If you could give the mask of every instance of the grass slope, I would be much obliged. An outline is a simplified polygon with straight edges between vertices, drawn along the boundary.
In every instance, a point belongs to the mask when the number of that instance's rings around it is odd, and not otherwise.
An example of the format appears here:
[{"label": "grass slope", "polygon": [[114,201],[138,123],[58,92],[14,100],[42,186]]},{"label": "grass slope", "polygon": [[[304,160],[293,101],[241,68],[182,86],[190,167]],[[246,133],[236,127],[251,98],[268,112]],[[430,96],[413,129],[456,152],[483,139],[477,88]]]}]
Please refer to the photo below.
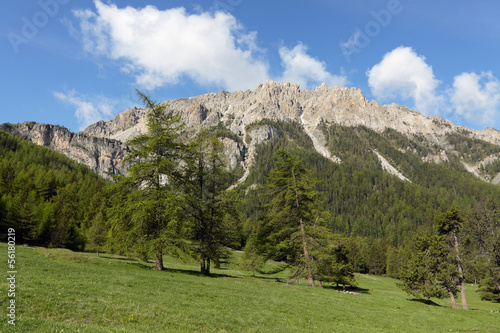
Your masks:
[{"label": "grass slope", "polygon": [[[144,263],[117,256],[103,254],[99,257],[89,253],[77,253],[62,249],[33,248],[18,246],[16,250],[17,277],[16,284],[16,327],[8,325],[6,315],[8,283],[4,277],[1,281],[0,303],[2,310],[0,332],[260,332],[500,332],[500,304],[481,302],[472,285],[468,287],[469,311],[452,309],[447,301],[434,305],[411,300],[397,288],[393,279],[361,275],[357,277],[359,284],[358,295],[346,294],[331,288],[309,288],[303,285],[289,285],[278,281],[279,275],[258,276],[254,278],[230,265],[222,270],[214,270],[213,276],[207,277],[198,274],[196,265],[165,257],[166,272],[151,271]],[[7,255],[7,244],[0,244],[0,253]],[[3,266],[4,276],[8,270],[5,259]]]}]

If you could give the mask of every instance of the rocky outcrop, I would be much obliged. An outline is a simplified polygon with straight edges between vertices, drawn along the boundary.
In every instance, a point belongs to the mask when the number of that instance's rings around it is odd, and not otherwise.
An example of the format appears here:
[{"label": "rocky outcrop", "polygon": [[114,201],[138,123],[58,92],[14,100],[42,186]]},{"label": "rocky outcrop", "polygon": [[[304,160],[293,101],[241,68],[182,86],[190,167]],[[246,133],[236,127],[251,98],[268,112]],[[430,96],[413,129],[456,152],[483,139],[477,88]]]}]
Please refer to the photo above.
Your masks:
[{"label": "rocky outcrop", "polygon": [[107,179],[111,179],[113,175],[125,172],[125,168],[122,164],[122,160],[128,151],[126,145],[119,141],[110,139],[93,137],[83,134],[76,134],[61,126],[44,124],[31,122],[27,122],[19,124],[4,124],[0,125],[0,129],[10,133],[16,136],[30,141],[38,145],[49,148],[61,153],[78,162],[86,165],[92,170]]},{"label": "rocky outcrop", "polygon": [[[317,152],[337,163],[341,163],[340,158],[331,155],[321,126],[336,124],[346,126],[365,126],[370,129],[380,132],[391,129],[411,137],[417,137],[426,141],[429,146],[437,147],[427,156],[422,156],[422,161],[439,163],[448,161],[448,157],[456,153],[446,139],[448,134],[456,133],[500,145],[500,132],[492,128],[481,131],[473,130],[458,126],[438,116],[425,117],[418,112],[397,104],[380,105],[375,101],[368,101],[359,89],[335,86],[329,87],[324,84],[312,90],[301,90],[297,84],[271,82],[257,85],[254,90],[212,93],[165,102],[166,112],[179,114],[186,127],[188,135],[193,134],[201,126],[210,127],[221,123],[238,137],[237,139],[224,138],[225,150],[230,168],[242,165],[246,176],[254,160],[255,148],[257,144],[272,140],[279,134],[272,126],[248,126],[265,119],[299,123],[310,137]],[[112,120],[98,122],[89,126],[79,134],[73,134],[49,125],[26,123],[20,125],[19,132],[34,142],[64,153],[72,158],[89,166],[100,174],[105,174],[112,170],[122,170],[119,162],[126,151],[125,141],[147,130],[146,123],[147,110],[135,107],[119,114]]]},{"label": "rocky outcrop", "polygon": [[[500,146],[500,132],[492,128],[481,131],[473,130],[458,126],[438,116],[425,117],[418,112],[397,104],[380,105],[375,101],[368,102],[359,89],[336,86],[328,87],[324,84],[313,90],[300,90],[299,85],[287,83],[280,84],[272,81],[259,85],[252,91],[228,93],[224,91],[188,98],[166,101],[168,113],[179,113],[189,129],[202,124],[207,126],[214,125],[221,121],[233,132],[243,137],[244,127],[264,119],[279,121],[293,121],[301,123],[312,132],[320,123],[354,126],[362,125],[379,132],[388,128],[411,135],[421,135],[438,144],[442,143],[441,138],[449,133],[456,132],[465,133],[472,138],[477,138]],[[99,122],[86,128],[82,133],[93,136],[119,139],[124,141],[128,136],[145,131],[144,121],[147,110],[135,108],[119,114],[115,119],[105,122]],[[318,139],[319,144],[325,140]]]},{"label": "rocky outcrop", "polygon": [[[341,163],[340,157],[332,156],[326,146],[326,140],[318,125],[323,124],[337,124],[345,126],[357,126],[362,125],[379,132],[389,129],[411,136],[419,136],[425,138],[430,144],[439,145],[442,149],[435,154],[422,158],[427,162],[443,162],[448,160],[447,153],[451,153],[447,144],[446,136],[451,133],[458,133],[495,144],[500,146],[500,132],[492,128],[481,131],[473,130],[458,126],[438,116],[425,117],[418,112],[397,104],[380,105],[375,101],[368,101],[359,89],[335,86],[329,87],[324,84],[313,90],[300,90],[299,85],[287,83],[282,84],[270,81],[259,85],[252,91],[238,91],[231,93],[223,91],[189,98],[178,99],[165,102],[168,113],[179,113],[188,130],[194,131],[201,125],[210,127],[221,122],[231,131],[241,137],[244,146],[233,145],[226,150],[230,156],[230,165],[234,165],[240,155],[245,151],[244,157],[241,163],[245,170],[252,164],[254,148],[256,144],[270,140],[277,134],[268,127],[260,127],[250,133],[246,133],[247,126],[264,119],[279,121],[291,121],[301,123],[305,131],[311,138],[315,148],[319,153],[337,163]],[[112,120],[105,122],[99,122],[86,128],[82,133],[92,136],[116,139],[123,141],[145,131],[145,119],[147,110],[134,108],[125,111]],[[245,142],[248,136],[250,142]]]},{"label": "rocky outcrop", "polygon": [[374,151],[380,162],[383,169],[384,170],[389,173],[396,176],[402,180],[405,181],[412,182],[400,172],[385,159],[378,151]]}]

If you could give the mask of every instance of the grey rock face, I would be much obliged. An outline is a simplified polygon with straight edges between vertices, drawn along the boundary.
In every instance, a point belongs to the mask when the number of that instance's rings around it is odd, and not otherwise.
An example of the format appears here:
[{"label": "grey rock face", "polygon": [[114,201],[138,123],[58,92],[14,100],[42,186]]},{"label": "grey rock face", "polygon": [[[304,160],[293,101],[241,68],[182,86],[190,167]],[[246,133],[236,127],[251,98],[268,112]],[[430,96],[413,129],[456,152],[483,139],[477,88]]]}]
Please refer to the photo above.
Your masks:
[{"label": "grey rock face", "polygon": [[10,133],[16,136],[30,141],[38,145],[49,148],[61,153],[78,162],[86,165],[92,170],[107,179],[111,179],[113,175],[125,172],[125,168],[121,163],[128,150],[127,146],[120,141],[103,138],[91,137],[84,134],[75,134],[63,127],[31,122],[24,122],[26,123],[12,125],[8,124],[0,125],[0,129]]},{"label": "grey rock face", "polygon": [[[230,167],[241,165],[248,176],[248,169],[254,160],[255,145],[273,139],[278,133],[270,126],[251,127],[247,134],[247,126],[265,119],[276,121],[296,122],[302,125],[305,131],[311,138],[318,153],[337,163],[341,163],[340,157],[332,156],[326,147],[326,140],[319,125],[339,124],[345,126],[357,126],[362,125],[378,132],[391,129],[411,137],[416,136],[423,137],[429,143],[441,147],[435,154],[423,158],[424,162],[440,163],[448,160],[448,156],[453,153],[446,139],[447,134],[459,133],[475,139],[480,139],[500,146],[500,132],[492,128],[481,131],[473,130],[458,126],[438,116],[425,117],[418,112],[397,104],[380,105],[375,101],[368,101],[359,89],[334,86],[328,87],[324,84],[312,90],[300,90],[297,84],[270,82],[258,85],[253,91],[245,91],[210,93],[198,96],[173,100],[165,102],[167,113],[178,113],[186,125],[187,132],[193,134],[202,126],[210,127],[222,122],[224,126],[239,137],[238,141],[224,138],[225,152]],[[100,121],[88,127],[79,134],[70,133],[54,126],[41,124],[19,125],[18,133],[34,142],[64,153],[74,159],[85,164],[103,175],[112,170],[124,171],[120,162],[126,152],[125,141],[147,130],[146,123],[147,110],[135,107],[119,114],[111,121]]]},{"label": "grey rock face", "polygon": [[[297,84],[269,82],[258,85],[253,91],[244,91],[211,93],[199,96],[174,100],[165,102],[168,112],[180,114],[188,128],[195,128],[201,124],[208,126],[214,125],[221,121],[233,132],[243,137],[244,126],[266,119],[281,121],[293,121],[301,123],[313,130],[321,123],[339,124],[346,126],[357,126],[362,125],[379,132],[389,128],[405,134],[421,134],[430,140],[440,144],[440,138],[449,133],[466,131],[470,137],[500,145],[500,132],[492,128],[481,131],[473,130],[458,126],[438,116],[425,117],[418,112],[397,104],[380,105],[375,101],[368,102],[359,89],[335,86],[329,87],[323,85],[313,90],[300,90]],[[146,110],[136,108],[122,112],[114,119],[106,122],[101,121],[86,128],[82,133],[92,136],[118,139],[124,141],[130,134],[141,133],[146,129],[145,122]]]}]

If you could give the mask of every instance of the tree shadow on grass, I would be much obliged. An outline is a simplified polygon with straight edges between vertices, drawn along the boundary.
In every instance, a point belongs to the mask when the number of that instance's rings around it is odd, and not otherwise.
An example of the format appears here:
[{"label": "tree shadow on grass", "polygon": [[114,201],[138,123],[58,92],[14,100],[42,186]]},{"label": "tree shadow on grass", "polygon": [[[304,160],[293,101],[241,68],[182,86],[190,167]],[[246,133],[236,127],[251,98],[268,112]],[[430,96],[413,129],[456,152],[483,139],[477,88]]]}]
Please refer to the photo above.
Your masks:
[{"label": "tree shadow on grass", "polygon": [[438,304],[431,300],[425,299],[421,299],[411,298],[413,299],[409,299],[409,301],[422,303],[428,305],[441,307],[442,306]]},{"label": "tree shadow on grass", "polygon": [[328,285],[324,285],[323,288],[326,289],[331,289],[340,292],[346,292],[364,294],[371,294],[369,289],[357,287],[358,286],[347,286],[344,288],[341,286]]},{"label": "tree shadow on grass", "polygon": [[[240,277],[225,274],[215,273],[211,273],[207,275],[202,273],[201,272],[196,270],[186,269],[173,268],[165,267],[165,269],[160,272],[167,273],[177,273],[189,275],[194,276],[214,278],[230,278],[239,279]],[[130,265],[136,266],[140,268],[149,270],[153,270],[153,266],[145,264],[146,263],[135,262],[137,263],[130,263]]]}]

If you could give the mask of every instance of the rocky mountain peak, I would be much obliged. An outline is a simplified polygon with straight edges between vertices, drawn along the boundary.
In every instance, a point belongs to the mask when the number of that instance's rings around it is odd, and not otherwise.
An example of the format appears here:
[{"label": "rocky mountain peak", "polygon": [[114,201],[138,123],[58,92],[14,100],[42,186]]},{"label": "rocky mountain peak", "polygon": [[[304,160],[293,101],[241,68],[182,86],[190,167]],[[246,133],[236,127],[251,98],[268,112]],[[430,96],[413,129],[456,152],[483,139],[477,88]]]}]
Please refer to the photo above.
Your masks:
[{"label": "rocky mountain peak", "polygon": [[[320,124],[336,124],[349,127],[362,126],[380,132],[391,129],[409,136],[421,136],[433,144],[441,145],[445,151],[446,135],[457,132],[498,145],[500,145],[500,132],[492,128],[482,131],[471,130],[454,124],[438,116],[425,116],[416,111],[397,104],[381,105],[375,101],[368,101],[360,89],[322,84],[313,90],[301,89],[298,84],[284,83],[270,81],[258,85],[254,90],[212,93],[192,97],[166,101],[168,112],[180,114],[188,129],[194,131],[201,125],[210,127],[221,123],[232,132],[241,138],[242,144],[233,144],[228,150],[233,166],[237,160],[242,160],[242,165],[246,170],[252,163],[255,144],[271,140],[275,134],[271,128],[252,128],[251,133],[247,133],[248,126],[265,119],[276,121],[295,122],[300,123],[311,138],[317,151],[322,155],[337,163],[341,162],[339,158],[331,155],[326,146],[326,140]],[[145,121],[147,110],[135,108],[124,112],[107,122],[100,122],[90,126],[82,132],[88,135],[125,141],[146,130]],[[445,161],[447,157],[440,152],[435,156],[428,156],[426,161]],[[252,138],[251,142],[246,142],[247,137]]]},{"label": "rocky mountain peak", "polygon": [[[229,157],[231,167],[235,167],[239,162],[246,171],[253,162],[256,144],[272,140],[279,133],[269,125],[249,126],[265,119],[280,122],[295,122],[301,125],[312,141],[317,152],[336,163],[342,163],[338,156],[331,156],[323,130],[323,126],[338,125],[350,127],[363,126],[380,133],[388,129],[394,130],[411,138],[417,136],[440,148],[435,154],[423,158],[427,162],[440,162],[447,161],[447,154],[453,153],[447,141],[447,136],[455,132],[473,139],[479,139],[500,146],[500,132],[492,127],[482,131],[473,130],[458,126],[438,116],[425,116],[416,111],[397,104],[381,105],[375,101],[368,101],[359,89],[323,84],[311,90],[303,89],[297,84],[270,81],[258,85],[254,90],[229,92],[223,91],[186,98],[171,100],[165,102],[167,112],[179,114],[186,125],[188,133],[194,133],[201,125],[211,127],[220,124],[233,133],[239,140],[225,139],[225,151]],[[87,165],[103,175],[120,168],[119,164],[126,151],[126,141],[133,137],[146,131],[146,116],[149,110],[135,107],[124,111],[111,120],[98,122],[89,126],[78,134],[73,134],[65,129],[43,124],[26,123],[17,125],[12,130],[38,144],[53,148]]]}]

